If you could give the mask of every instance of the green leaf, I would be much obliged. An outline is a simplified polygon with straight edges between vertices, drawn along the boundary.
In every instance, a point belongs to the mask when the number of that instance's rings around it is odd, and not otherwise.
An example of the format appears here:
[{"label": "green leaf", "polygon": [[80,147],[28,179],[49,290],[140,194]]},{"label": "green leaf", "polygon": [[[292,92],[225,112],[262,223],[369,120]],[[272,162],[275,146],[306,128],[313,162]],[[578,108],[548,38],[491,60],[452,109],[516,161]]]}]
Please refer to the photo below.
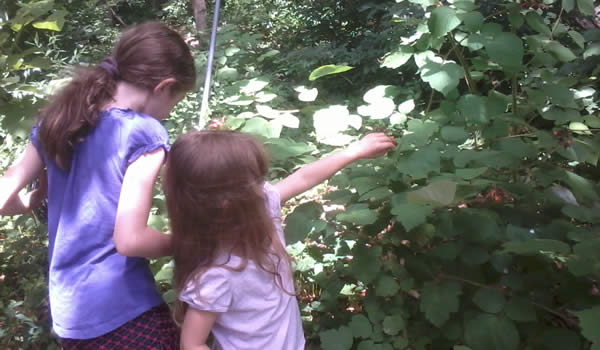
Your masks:
[{"label": "green leaf", "polygon": [[549,328],[539,335],[538,339],[544,349],[551,350],[579,349],[581,349],[581,338],[579,334],[571,330],[560,328]]},{"label": "green leaf", "polygon": [[453,350],[472,350],[472,349],[466,346],[462,345],[455,345],[453,348]]},{"label": "green leaf", "polygon": [[481,314],[466,322],[465,331],[465,337],[466,343],[474,349],[497,350],[517,350],[519,343],[519,333],[513,322],[504,317],[488,314]]},{"label": "green leaf", "polygon": [[398,87],[390,85],[378,85],[368,90],[363,96],[364,101],[370,104],[376,104],[383,100],[388,99],[392,99],[400,93],[400,89]]},{"label": "green leaf", "polygon": [[275,161],[284,160],[295,157],[305,154],[314,152],[317,148],[315,146],[307,143],[301,142],[297,142],[287,138],[276,138],[267,140],[264,143],[268,151],[271,160]]},{"label": "green leaf", "polygon": [[600,55],[600,43],[596,42],[597,43],[592,43],[588,44],[588,48],[586,50],[583,55],[583,58],[586,59],[592,56]]},{"label": "green leaf", "polygon": [[565,255],[570,253],[571,249],[569,245],[560,241],[548,239],[533,239],[525,241],[510,241],[503,244],[504,248],[502,252],[507,253],[514,253],[520,255],[531,255],[538,254],[545,251],[554,252]]},{"label": "green leaf", "polygon": [[451,313],[459,311],[459,297],[462,293],[461,285],[454,281],[446,281],[438,284],[434,283],[427,283],[421,291],[420,310],[424,313],[426,318],[435,326],[440,327],[449,320]]},{"label": "green leaf", "polygon": [[351,271],[356,279],[366,284],[376,279],[381,270],[382,264],[380,259],[381,257],[382,251],[381,247],[368,247],[364,245],[357,245],[353,248],[353,260],[350,266]]},{"label": "green leaf", "polygon": [[414,50],[411,46],[400,45],[396,50],[391,52],[385,56],[381,67],[392,68],[390,69],[395,69],[403,65],[413,56]]},{"label": "green leaf", "polygon": [[354,315],[351,320],[349,326],[352,331],[354,338],[363,338],[368,339],[371,335],[373,330],[372,325],[368,319],[364,316],[359,314],[360,315]]},{"label": "green leaf", "polygon": [[569,12],[573,10],[575,6],[575,0],[562,0],[562,8],[567,12]]},{"label": "green leaf", "polygon": [[596,346],[600,345],[600,332],[597,331],[600,329],[600,306],[598,305],[588,309],[574,313],[579,319],[579,323],[582,330],[582,335]]},{"label": "green leaf", "polygon": [[368,208],[368,205],[364,204],[354,204],[346,208],[344,212],[337,214],[336,219],[343,222],[350,223],[358,225],[368,225],[374,223],[377,219],[377,214],[375,211]]},{"label": "green leaf", "polygon": [[506,305],[504,309],[507,316],[511,319],[518,322],[535,322],[537,319],[535,310],[532,303],[527,298],[523,297],[512,297]]},{"label": "green leaf", "polygon": [[395,315],[391,316],[386,316],[383,321],[383,332],[389,335],[396,335],[402,330],[406,327],[405,322],[402,316],[403,315]]},{"label": "green leaf", "polygon": [[482,167],[480,168],[472,168],[456,169],[455,173],[457,177],[467,180],[471,180],[476,178],[486,172],[488,168],[486,167]]},{"label": "green leaf", "polygon": [[411,149],[414,147],[420,147],[426,145],[434,134],[439,129],[439,125],[435,122],[428,120],[424,122],[418,119],[412,119],[407,122],[407,128],[406,128],[409,133],[403,136],[401,141],[402,143],[402,149]]},{"label": "green leaf", "polygon": [[391,212],[402,224],[406,231],[409,231],[421,224],[425,223],[427,217],[433,213],[433,209],[431,207],[424,205],[420,205],[408,203],[401,203],[393,206]]},{"label": "green leaf", "polygon": [[267,138],[278,138],[281,131],[281,127],[277,127],[273,124],[266,120],[260,117],[255,117],[246,121],[245,125],[241,130],[242,132],[249,133],[261,136]]},{"label": "green leaf", "polygon": [[463,14],[458,15],[459,18],[464,22],[465,26],[469,31],[474,33],[475,32],[479,31],[482,25],[483,25],[484,19],[483,15],[478,11],[472,11],[474,12],[470,12]]},{"label": "green leaf", "polygon": [[319,336],[321,344],[321,348],[324,350],[347,350],[351,349],[353,342],[353,337],[351,329],[348,327],[343,326],[338,329],[332,329],[320,332]]},{"label": "green leaf", "polygon": [[465,119],[465,120],[476,123],[487,123],[489,120],[488,109],[486,105],[486,99],[487,98],[470,94],[464,94],[459,100],[457,104],[457,109]]},{"label": "green leaf", "polygon": [[491,59],[505,68],[508,72],[517,72],[521,70],[522,66],[522,61],[524,53],[523,44],[520,38],[513,33],[501,32],[494,37],[493,39],[488,41],[485,46],[487,54]]},{"label": "green leaf", "polygon": [[462,143],[467,140],[470,135],[463,127],[451,126],[448,125],[443,127],[440,131],[441,136],[445,141],[453,143]]},{"label": "green leaf", "polygon": [[433,37],[436,38],[442,37],[460,25],[461,21],[456,15],[456,12],[451,8],[444,6],[438,7],[432,11],[429,19],[428,24],[429,30]]},{"label": "green leaf", "polygon": [[396,295],[400,288],[399,284],[396,281],[392,276],[384,275],[378,279],[375,289],[376,295],[384,297]]},{"label": "green leaf", "polygon": [[33,27],[39,29],[43,29],[55,31],[61,31],[65,21],[64,17],[68,12],[64,10],[57,10],[49,16],[44,20],[33,23]]},{"label": "green leaf", "polygon": [[[572,30],[571,29],[568,33],[569,35],[578,46],[583,49],[585,45],[585,38],[579,32]],[[587,58],[584,54],[584,59]]]},{"label": "green leaf", "polygon": [[475,294],[473,298],[473,302],[482,310],[491,313],[497,313],[503,310],[506,300],[502,292],[495,289],[481,288]]},{"label": "green leaf", "polygon": [[267,52],[259,56],[257,59],[258,62],[262,62],[263,61],[267,58],[269,58],[279,54],[280,52],[280,51],[273,49],[272,49]]},{"label": "green leaf", "polygon": [[577,0],[577,6],[580,12],[584,15],[591,16],[595,15],[594,6],[594,1],[592,0]]},{"label": "green leaf", "polygon": [[327,75],[339,74],[340,73],[345,72],[354,68],[354,67],[347,66],[329,65],[325,65],[319,67],[312,71],[310,75],[309,76],[309,81],[313,81]]},{"label": "green leaf", "polygon": [[313,123],[316,135],[319,142],[335,146],[339,146],[347,144],[352,141],[352,137],[342,134],[349,129],[351,125],[352,119],[347,107],[342,105],[333,105],[326,108],[317,110],[313,115]]},{"label": "green leaf", "polygon": [[307,102],[311,102],[315,100],[317,98],[318,94],[318,89],[316,88],[309,89],[304,86],[300,86],[296,88],[295,87],[295,91],[299,92],[298,98],[300,101]]},{"label": "green leaf", "polygon": [[319,218],[323,210],[321,205],[315,202],[307,202],[296,207],[293,212],[287,215],[285,219],[285,233],[287,244],[290,245],[303,240],[319,226]]},{"label": "green leaf", "polygon": [[398,111],[403,114],[407,114],[414,110],[415,106],[415,104],[414,99],[410,99],[403,102],[398,105]]},{"label": "green leaf", "polygon": [[248,95],[254,94],[264,89],[269,83],[268,81],[263,78],[255,78],[248,80],[244,80],[235,84],[239,87],[241,93]]},{"label": "green leaf", "polygon": [[562,62],[569,62],[574,60],[577,58],[570,49],[569,49],[556,41],[552,41],[545,45],[545,50],[553,54],[556,58]]},{"label": "green leaf", "polygon": [[531,11],[526,14],[525,18],[527,22],[528,25],[535,30],[540,33],[549,36],[551,36],[551,31],[545,23],[542,17],[537,12]]},{"label": "green leaf", "polygon": [[464,72],[462,68],[454,62],[440,63],[432,61],[428,61],[421,69],[421,79],[429,84],[434,89],[446,95],[457,87],[460,79],[464,76]]},{"label": "green leaf", "polygon": [[397,163],[398,167],[398,171],[409,175],[414,179],[426,178],[432,172],[439,173],[441,164],[441,155],[437,146],[433,144],[428,146],[427,146],[420,149],[411,154],[408,158],[400,158]]},{"label": "green leaf", "polygon": [[449,181],[444,180],[432,183],[415,191],[408,192],[406,196],[408,203],[419,204],[426,204],[430,205],[434,208],[448,206],[454,202],[456,191],[456,183]]}]

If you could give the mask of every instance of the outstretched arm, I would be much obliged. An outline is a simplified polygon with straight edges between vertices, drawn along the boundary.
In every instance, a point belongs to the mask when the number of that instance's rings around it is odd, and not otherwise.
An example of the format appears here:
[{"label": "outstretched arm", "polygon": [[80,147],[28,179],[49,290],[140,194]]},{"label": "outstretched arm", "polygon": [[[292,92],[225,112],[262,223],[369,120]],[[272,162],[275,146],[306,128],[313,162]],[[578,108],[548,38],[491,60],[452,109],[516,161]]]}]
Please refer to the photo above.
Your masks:
[{"label": "outstretched arm", "polygon": [[170,255],[171,241],[170,236],[162,233],[148,226],[147,223],[152,203],[152,193],[154,184],[165,158],[165,151],[161,148],[141,156],[128,166],[124,178],[118,206],[113,239],[117,250],[121,255],[130,256],[152,258]]},{"label": "outstretched arm", "polygon": [[349,164],[360,159],[371,158],[375,158],[383,155],[397,145],[393,138],[381,133],[373,133],[369,134],[359,141],[352,144],[347,148],[321,159],[307,165],[298,170],[275,185],[281,197],[281,202],[284,202],[302,193],[324,181]]},{"label": "outstretched arm", "polygon": [[[44,164],[33,144],[29,143],[26,148],[25,151],[0,179],[0,215],[16,215],[26,213],[37,207],[46,196],[46,184],[45,173],[43,173]],[[28,184],[32,182],[39,177],[41,177],[41,185],[36,190],[20,195],[19,192]]]}]

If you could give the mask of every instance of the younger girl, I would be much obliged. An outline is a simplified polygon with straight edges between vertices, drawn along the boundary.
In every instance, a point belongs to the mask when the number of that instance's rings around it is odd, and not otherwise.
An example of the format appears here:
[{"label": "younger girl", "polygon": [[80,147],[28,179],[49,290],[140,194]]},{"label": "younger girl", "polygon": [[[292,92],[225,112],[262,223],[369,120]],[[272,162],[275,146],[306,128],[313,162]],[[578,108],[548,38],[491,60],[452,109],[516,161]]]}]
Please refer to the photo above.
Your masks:
[{"label": "younger girl", "polygon": [[362,158],[373,158],[384,154],[396,145],[393,139],[381,133],[371,134],[345,150],[309,164],[273,186],[265,183],[268,165],[262,146],[249,135],[225,131],[201,131],[189,133],[179,138],[172,147],[166,166],[165,190],[173,237],[173,250],[175,262],[175,284],[180,300],[176,319],[182,322],[182,350],[209,349],[206,343],[209,332],[214,333],[215,349],[250,349],[297,350],[305,348],[299,309],[295,296],[289,258],[286,252],[280,217],[280,204],[322,182],[350,163]]},{"label": "younger girl", "polygon": [[195,85],[195,71],[193,59],[183,39],[174,31],[159,23],[145,23],[131,28],[123,34],[110,57],[97,66],[84,69],[40,112],[40,121],[31,132],[31,141],[24,154],[0,179],[0,215],[13,215],[29,211],[41,196],[19,197],[20,190],[39,176],[46,166],[48,185],[49,276],[49,296],[54,331],[60,336],[63,349],[178,349],[178,332],[156,287],[146,258],[170,254],[170,238],[147,226],[153,186],[168,149],[168,135],[159,121],[167,116],[176,103]]}]

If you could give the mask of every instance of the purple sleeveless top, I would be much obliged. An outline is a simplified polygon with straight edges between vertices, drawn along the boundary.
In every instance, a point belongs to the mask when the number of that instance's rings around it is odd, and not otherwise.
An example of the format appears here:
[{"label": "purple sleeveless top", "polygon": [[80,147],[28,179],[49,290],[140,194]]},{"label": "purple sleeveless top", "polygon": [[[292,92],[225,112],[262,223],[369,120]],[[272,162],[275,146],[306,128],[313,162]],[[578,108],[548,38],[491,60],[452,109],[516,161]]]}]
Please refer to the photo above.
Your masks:
[{"label": "purple sleeveless top", "polygon": [[60,169],[53,160],[48,159],[39,140],[37,126],[33,128],[30,138],[47,167],[49,185],[48,199],[49,263],[49,295],[54,330],[61,338],[85,339],[98,337],[115,329],[162,302],[146,259],[125,257],[117,253],[112,239],[119,197],[125,172],[129,164],[143,154],[161,147],[168,151],[168,134],[157,119],[133,111],[114,108],[108,111],[102,112],[96,127],[82,142],[76,145],[68,172]]}]

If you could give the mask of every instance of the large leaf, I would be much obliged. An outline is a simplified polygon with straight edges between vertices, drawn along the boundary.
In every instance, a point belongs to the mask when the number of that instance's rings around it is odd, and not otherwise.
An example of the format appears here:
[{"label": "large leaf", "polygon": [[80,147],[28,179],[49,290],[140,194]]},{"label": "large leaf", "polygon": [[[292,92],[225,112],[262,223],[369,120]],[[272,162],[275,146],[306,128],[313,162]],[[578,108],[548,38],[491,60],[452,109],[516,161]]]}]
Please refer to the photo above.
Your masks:
[{"label": "large leaf", "polygon": [[594,6],[594,1],[592,0],[577,0],[577,6],[580,12],[585,15],[590,16],[591,16],[595,15]]},{"label": "large leaf", "polygon": [[486,288],[480,288],[475,294],[473,298],[473,302],[482,310],[491,313],[497,313],[503,310],[506,300],[502,292],[498,290],[494,289]]},{"label": "large leaf", "polygon": [[320,332],[319,335],[321,343],[321,348],[329,350],[349,350],[353,343],[353,339],[352,330],[348,327],[344,326],[337,329],[332,329]]},{"label": "large leaf", "polygon": [[548,27],[544,22],[543,18],[537,13],[533,11],[531,11],[526,14],[525,18],[529,26],[540,33],[550,36],[551,35],[551,31]]},{"label": "large leaf", "polygon": [[503,243],[503,252],[513,253],[521,255],[527,255],[538,254],[545,251],[558,253],[561,254],[569,254],[571,250],[569,245],[560,241],[548,239],[533,239],[525,241],[511,241]]},{"label": "large leaf", "polygon": [[594,306],[596,307],[573,313],[578,317],[583,336],[590,341],[597,347],[600,343],[600,332],[597,331],[600,329],[600,306]]},{"label": "large leaf", "polygon": [[436,284],[434,283],[427,283],[421,292],[420,309],[428,320],[437,327],[441,327],[450,318],[450,314],[459,310],[459,297],[462,293],[462,289],[459,283],[452,281],[447,281]]},{"label": "large leaf", "polygon": [[391,213],[396,216],[407,232],[421,224],[425,223],[427,217],[432,214],[433,210],[430,206],[425,205],[421,205],[409,203],[401,203],[393,205]]},{"label": "large leaf", "polygon": [[363,315],[359,314],[360,315],[354,315],[351,320],[349,326],[352,331],[354,338],[364,338],[366,339],[370,337],[372,333],[372,326],[369,320]]},{"label": "large leaf", "polygon": [[369,209],[366,204],[355,204],[348,207],[344,212],[340,213],[336,216],[337,220],[358,225],[366,225],[371,224],[375,222],[377,218],[377,213],[373,210]]},{"label": "large leaf", "polygon": [[456,183],[444,180],[430,184],[415,191],[407,192],[407,202],[418,204],[427,204],[433,207],[443,207],[452,204],[454,201],[456,190]]},{"label": "large leaf", "polygon": [[37,22],[32,23],[34,28],[43,29],[55,31],[61,31],[65,21],[64,17],[69,12],[62,10],[57,10],[45,19]]},{"label": "large leaf", "polygon": [[575,56],[571,50],[556,41],[550,41],[545,47],[546,51],[553,53],[556,58],[562,62],[569,62],[574,60],[578,57]]},{"label": "large leaf", "polygon": [[461,21],[457,16],[455,11],[451,8],[444,6],[436,8],[432,11],[428,23],[429,31],[435,38],[443,36],[454,29],[460,25]]},{"label": "large leaf", "polygon": [[383,319],[383,329],[384,333],[388,334],[393,336],[398,334],[402,330],[406,327],[406,323],[401,314],[397,314],[399,315],[387,316]]},{"label": "large leaf", "polygon": [[488,56],[494,61],[501,65],[509,72],[517,72],[521,70],[522,66],[522,61],[524,53],[523,44],[520,38],[515,35],[516,34],[505,32],[501,32],[494,37],[493,39],[488,41],[485,46]]},{"label": "large leaf", "polygon": [[350,143],[352,139],[350,136],[343,134],[351,126],[352,118],[346,106],[339,105],[335,105],[316,111],[313,116],[313,123],[318,141],[322,143],[338,146]]},{"label": "large leaf", "polygon": [[345,72],[354,68],[354,67],[339,65],[341,66],[335,65],[325,65],[319,67],[312,71],[310,75],[309,76],[309,80],[313,81],[320,78],[324,76],[336,74],[340,73]]},{"label": "large leaf", "polygon": [[488,314],[481,314],[468,321],[465,326],[465,339],[468,345],[477,350],[517,350],[519,343],[519,334],[513,322],[505,317]]},{"label": "large leaf", "polygon": [[422,80],[428,83],[434,89],[446,95],[457,87],[460,79],[465,75],[462,67],[453,62],[440,63],[433,61],[428,61],[421,69],[421,76]]},{"label": "large leaf", "polygon": [[304,239],[311,233],[316,230],[323,228],[322,223],[319,218],[323,210],[321,205],[315,202],[307,202],[296,207],[293,212],[286,216],[285,223],[285,234],[288,246]]},{"label": "large leaf", "polygon": [[357,280],[366,284],[376,279],[382,267],[381,258],[382,250],[380,246],[372,247],[357,244],[353,250],[353,258],[350,269]]},{"label": "large leaf", "polygon": [[476,123],[486,123],[489,121],[489,117],[488,108],[486,104],[486,99],[487,98],[470,94],[464,94],[459,100],[457,105],[457,109],[465,119],[465,120]]},{"label": "large leaf", "polygon": [[383,67],[395,69],[403,65],[413,56],[414,50],[411,46],[401,45],[394,51],[393,51],[384,57],[384,62],[380,65]]}]

